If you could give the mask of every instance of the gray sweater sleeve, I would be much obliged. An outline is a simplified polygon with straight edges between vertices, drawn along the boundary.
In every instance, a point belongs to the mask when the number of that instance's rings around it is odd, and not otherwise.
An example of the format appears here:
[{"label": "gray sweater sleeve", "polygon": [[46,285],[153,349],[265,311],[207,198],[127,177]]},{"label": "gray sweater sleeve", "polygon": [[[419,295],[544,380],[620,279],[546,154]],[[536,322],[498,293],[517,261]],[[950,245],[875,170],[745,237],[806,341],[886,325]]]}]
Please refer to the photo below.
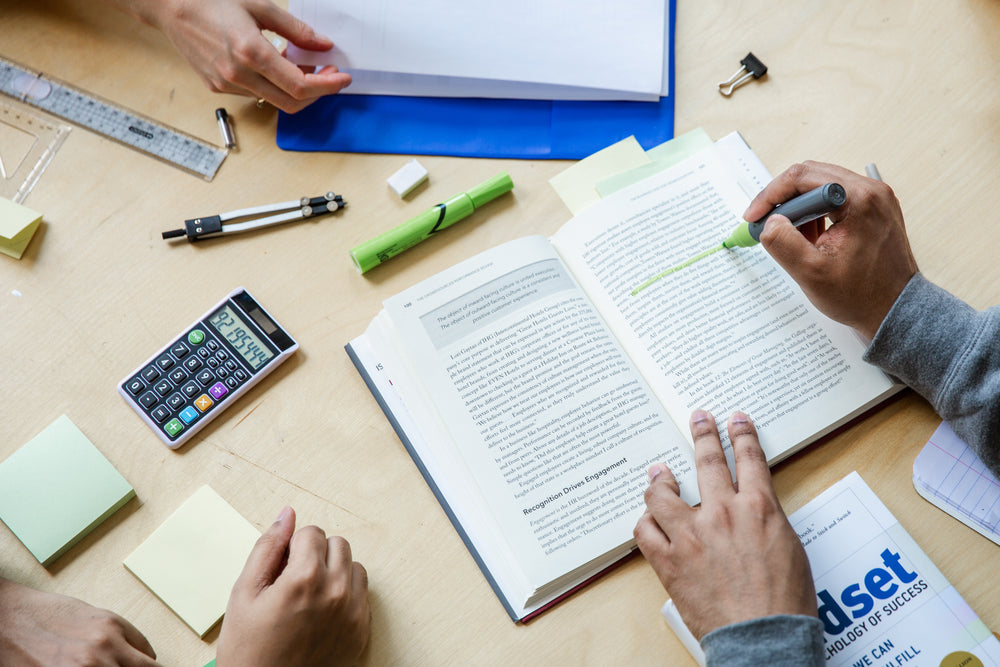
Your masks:
[{"label": "gray sweater sleeve", "polygon": [[800,615],[776,615],[733,624],[716,629],[703,637],[700,643],[706,658],[706,667],[758,667],[765,664],[771,667],[821,667],[825,661],[823,623],[816,617]]},{"label": "gray sweater sleeve", "polygon": [[917,273],[908,283],[881,325],[866,353],[865,360],[903,381],[927,399],[942,418],[949,422],[955,432],[964,439],[993,473],[1000,476],[1000,338],[1000,306],[979,312]]}]

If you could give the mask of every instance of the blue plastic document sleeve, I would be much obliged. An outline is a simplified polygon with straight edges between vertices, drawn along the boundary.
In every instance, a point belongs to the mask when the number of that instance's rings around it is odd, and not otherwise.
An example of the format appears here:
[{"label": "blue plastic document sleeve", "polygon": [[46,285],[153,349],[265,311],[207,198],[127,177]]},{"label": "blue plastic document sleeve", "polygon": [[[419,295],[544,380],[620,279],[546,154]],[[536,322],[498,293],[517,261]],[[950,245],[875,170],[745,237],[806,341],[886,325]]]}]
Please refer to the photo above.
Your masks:
[{"label": "blue plastic document sleeve", "polygon": [[580,159],[633,134],[645,149],[673,138],[674,120],[674,67],[673,48],[677,0],[669,0],[669,94],[658,102],[559,101],[468,98],[439,98],[366,95],[336,95],[323,98],[296,114],[279,113],[276,144],[284,150],[350,152],[539,159]]}]

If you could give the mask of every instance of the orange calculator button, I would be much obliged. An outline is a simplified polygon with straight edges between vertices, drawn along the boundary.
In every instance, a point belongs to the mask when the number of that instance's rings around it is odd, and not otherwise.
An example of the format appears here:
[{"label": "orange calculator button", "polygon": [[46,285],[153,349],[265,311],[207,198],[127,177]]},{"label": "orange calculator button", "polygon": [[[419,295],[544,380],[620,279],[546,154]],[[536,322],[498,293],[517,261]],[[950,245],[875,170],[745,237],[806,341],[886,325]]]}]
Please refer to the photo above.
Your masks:
[{"label": "orange calculator button", "polygon": [[202,412],[206,412],[214,403],[212,399],[206,394],[203,394],[195,400],[195,406]]}]

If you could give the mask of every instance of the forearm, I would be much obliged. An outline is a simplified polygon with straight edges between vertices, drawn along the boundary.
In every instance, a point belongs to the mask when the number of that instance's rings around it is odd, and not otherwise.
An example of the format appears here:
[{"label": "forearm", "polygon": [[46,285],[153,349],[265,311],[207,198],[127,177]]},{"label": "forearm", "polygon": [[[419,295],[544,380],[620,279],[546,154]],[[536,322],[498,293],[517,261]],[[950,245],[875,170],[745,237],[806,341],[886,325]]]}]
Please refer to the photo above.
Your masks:
[{"label": "forearm", "polygon": [[996,474],[1000,475],[1000,374],[1000,307],[979,312],[918,274],[910,280],[881,325],[864,358],[906,383],[927,399],[942,418],[975,450],[982,461]]},{"label": "forearm", "polygon": [[824,664],[823,623],[816,617],[800,615],[776,615],[724,626],[713,631],[702,638],[701,645],[705,653],[707,667],[757,667],[762,664],[771,667],[801,667],[820,666]]}]

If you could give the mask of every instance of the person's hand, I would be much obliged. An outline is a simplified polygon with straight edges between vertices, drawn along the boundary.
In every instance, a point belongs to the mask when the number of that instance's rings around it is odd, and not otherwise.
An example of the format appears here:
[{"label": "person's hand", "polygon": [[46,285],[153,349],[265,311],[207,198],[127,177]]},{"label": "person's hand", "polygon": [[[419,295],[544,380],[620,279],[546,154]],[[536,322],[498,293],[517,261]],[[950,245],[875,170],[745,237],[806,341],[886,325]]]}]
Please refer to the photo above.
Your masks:
[{"label": "person's hand", "polygon": [[228,604],[218,642],[217,665],[223,667],[348,665],[356,662],[366,646],[369,633],[370,613],[367,592],[367,574],[363,566],[353,561],[349,543],[341,537],[327,537],[321,529],[309,525],[295,533],[295,516],[291,508],[285,508],[274,523],[259,539],[235,585]]},{"label": "person's hand", "polygon": [[43,592],[0,578],[0,664],[46,667],[85,665],[144,667],[156,665],[154,651],[144,636],[130,623],[112,612],[96,608],[79,600],[61,595]]},{"label": "person's hand", "polygon": [[694,411],[689,425],[694,438],[698,485],[702,499],[700,508],[693,508],[680,498],[678,484],[666,464],[654,464],[649,470],[650,484],[645,494],[646,510],[634,529],[637,544],[673,600],[686,625],[698,640],[716,628],[735,623],[777,614],[818,616],[814,585],[805,551],[779,504],[755,428],[747,416],[738,412],[730,418],[728,429],[734,450],[738,485],[734,486],[725,458],[714,418],[704,411]]},{"label": "person's hand", "polygon": [[820,311],[833,319],[853,327],[871,341],[898,296],[918,269],[907,238],[900,206],[891,188],[882,182],[864,177],[838,166],[814,162],[793,165],[771,182],[751,203],[743,217],[748,220],[757,220],[778,204],[829,182],[838,182],[846,189],[847,202],[827,217],[835,224],[823,231],[823,219],[794,229],[786,217],[777,214],[769,219],[760,237],[762,245],[801,287],[806,295]]},{"label": "person's hand", "polygon": [[331,65],[313,72],[301,69],[283,57],[260,31],[270,30],[305,50],[329,51],[334,45],[327,37],[317,35],[312,28],[268,0],[112,0],[141,20],[160,29],[187,60],[209,88],[216,92],[240,94],[264,100],[289,113],[295,113],[323,96],[337,93],[351,83],[351,77]]}]

